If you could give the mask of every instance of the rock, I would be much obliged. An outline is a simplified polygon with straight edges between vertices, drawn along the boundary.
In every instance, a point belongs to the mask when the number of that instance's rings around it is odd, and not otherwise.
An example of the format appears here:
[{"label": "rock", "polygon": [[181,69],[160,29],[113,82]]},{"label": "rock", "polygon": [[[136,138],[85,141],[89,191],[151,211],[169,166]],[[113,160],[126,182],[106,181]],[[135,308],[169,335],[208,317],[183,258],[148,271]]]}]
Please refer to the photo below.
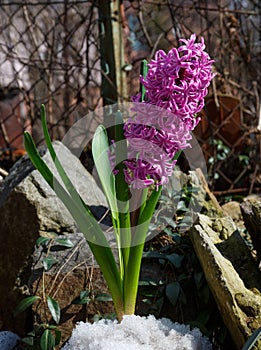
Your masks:
[{"label": "rock", "polygon": [[[14,166],[3,182],[0,189],[0,261],[0,319],[3,324],[3,329],[9,329],[19,334],[24,330],[25,316],[20,315],[14,320],[12,314],[21,298],[21,294],[29,294],[27,283],[31,270],[32,256],[36,239],[41,235],[48,235],[49,231],[59,234],[69,234],[77,231],[77,227],[67,210],[39,173],[33,166],[28,157],[24,156]],[[54,147],[69,176],[76,185],[87,204],[90,205],[97,218],[104,214],[107,204],[104,196],[92,177],[84,168],[76,157],[60,142],[55,142]],[[48,152],[42,147],[40,151],[49,167],[55,168]]]},{"label": "rock", "polygon": [[[194,247],[203,269],[205,276],[219,309],[224,322],[228,329],[238,349],[242,349],[248,337],[257,329],[261,326],[261,296],[260,292],[256,287],[251,290],[246,288],[244,283],[228,258],[221,253],[210,237],[206,232],[205,227],[200,224],[196,224],[191,232],[191,237]],[[259,342],[257,349],[261,346]]]},{"label": "rock", "polygon": [[[238,230],[238,222],[242,220],[239,203],[230,203],[220,207],[215,196],[211,193],[203,176],[202,172],[197,169],[194,173],[199,179],[207,195],[203,210],[204,214],[197,214],[198,218],[189,232],[195,251],[200,262],[209,286],[214,297],[224,323],[229,331],[232,338],[237,348],[241,349],[250,335],[261,326],[261,273],[251,251]],[[258,344],[254,349],[261,349],[261,339]]]},{"label": "rock", "polygon": [[18,350],[18,342],[20,339],[20,337],[16,334],[12,332],[8,331],[3,331],[1,332],[0,333],[0,349],[3,350]]},{"label": "rock", "polygon": [[240,206],[242,213],[245,225],[249,233],[255,250],[256,250],[259,260],[260,262],[261,258],[261,201],[256,199],[250,199],[249,197],[249,199],[241,203]]},{"label": "rock", "polygon": [[247,339],[255,330],[261,326],[261,275],[256,263],[253,258],[249,249],[246,245],[235,224],[230,216],[216,217],[211,217],[202,214],[198,214],[198,220],[190,230],[190,236],[196,253],[203,269],[206,279],[214,297],[225,325],[226,325],[238,349],[242,348]]},{"label": "rock", "polygon": [[243,229],[245,228],[244,224],[240,207],[240,203],[235,201],[231,201],[222,205],[222,209],[224,212],[224,214],[229,216],[232,218],[236,225],[239,229]]}]

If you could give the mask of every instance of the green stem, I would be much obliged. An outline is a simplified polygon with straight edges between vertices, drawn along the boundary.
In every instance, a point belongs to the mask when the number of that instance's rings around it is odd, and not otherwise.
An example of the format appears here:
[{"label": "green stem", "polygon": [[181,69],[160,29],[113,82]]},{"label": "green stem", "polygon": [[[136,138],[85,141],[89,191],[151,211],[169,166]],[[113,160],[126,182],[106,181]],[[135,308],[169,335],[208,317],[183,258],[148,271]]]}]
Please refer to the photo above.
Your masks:
[{"label": "green stem", "polygon": [[137,296],[139,279],[142,257],[143,250],[146,237],[151,219],[158,201],[162,188],[160,187],[157,192],[155,188],[154,190],[148,199],[145,206],[141,207],[142,209],[140,212],[136,227],[133,233],[132,240],[130,248],[129,257],[129,262],[126,271],[125,278],[123,282],[124,294],[124,310],[125,314],[132,314],[135,312],[135,308]]}]

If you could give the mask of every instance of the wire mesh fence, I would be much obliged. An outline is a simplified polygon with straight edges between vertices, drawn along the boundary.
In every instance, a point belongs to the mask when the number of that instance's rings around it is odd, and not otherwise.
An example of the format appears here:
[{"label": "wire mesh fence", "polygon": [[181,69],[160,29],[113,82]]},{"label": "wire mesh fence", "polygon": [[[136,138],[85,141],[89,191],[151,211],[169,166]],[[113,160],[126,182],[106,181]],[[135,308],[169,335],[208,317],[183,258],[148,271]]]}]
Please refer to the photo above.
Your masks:
[{"label": "wire mesh fence", "polygon": [[260,129],[258,129],[260,105],[260,83],[261,77],[260,56],[261,28],[260,24],[261,6],[260,2],[255,0],[228,0],[208,1],[204,0],[134,1],[38,1],[6,1],[1,1],[0,12],[0,160],[15,157],[23,152],[22,133],[25,129],[32,131],[38,143],[42,138],[39,125],[39,109],[42,102],[46,105],[49,125],[53,138],[61,139],[70,126],[76,121],[89,112],[104,104],[114,102],[118,99],[127,100],[139,90],[139,68],[142,58],[151,59],[157,49],[167,50],[177,45],[180,38],[188,37],[194,32],[198,37],[203,36],[210,56],[214,58],[217,75],[211,87],[201,122],[196,130],[196,134],[205,154],[210,176],[210,186],[219,193],[250,192],[260,189]]}]

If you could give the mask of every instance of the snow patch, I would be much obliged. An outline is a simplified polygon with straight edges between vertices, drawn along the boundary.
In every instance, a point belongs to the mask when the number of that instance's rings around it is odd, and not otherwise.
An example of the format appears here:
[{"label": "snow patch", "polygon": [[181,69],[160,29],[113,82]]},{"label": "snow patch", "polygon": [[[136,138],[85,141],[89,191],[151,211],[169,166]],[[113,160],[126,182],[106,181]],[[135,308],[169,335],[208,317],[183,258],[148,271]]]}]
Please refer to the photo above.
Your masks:
[{"label": "snow patch", "polygon": [[112,321],[103,319],[92,324],[82,322],[78,323],[73,331],[72,335],[68,342],[61,350],[212,350],[211,342],[203,335],[197,327],[191,330],[189,326],[183,324],[175,323],[168,319],[164,318],[156,320],[154,316],[142,317],[134,315],[123,316],[122,322]]}]

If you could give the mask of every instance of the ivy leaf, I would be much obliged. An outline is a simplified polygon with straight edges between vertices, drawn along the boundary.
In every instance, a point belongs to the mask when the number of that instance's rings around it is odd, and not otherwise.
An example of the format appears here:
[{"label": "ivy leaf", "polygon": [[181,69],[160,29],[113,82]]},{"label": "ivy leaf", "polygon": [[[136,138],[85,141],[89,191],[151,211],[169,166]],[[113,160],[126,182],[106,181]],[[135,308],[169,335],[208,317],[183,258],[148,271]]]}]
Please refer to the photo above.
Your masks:
[{"label": "ivy leaf", "polygon": [[171,282],[173,283],[169,283],[166,287],[166,295],[173,306],[175,306],[179,297],[180,291],[180,286],[179,282]]},{"label": "ivy leaf", "polygon": [[168,261],[174,266],[174,267],[179,268],[181,267],[181,263],[183,259],[183,256],[179,255],[175,253],[171,254],[166,256]]},{"label": "ivy leaf", "polygon": [[96,295],[95,299],[96,301],[100,301],[105,302],[112,301],[112,298],[110,294],[106,293],[101,293],[97,295]]},{"label": "ivy leaf", "polygon": [[60,343],[61,339],[61,331],[57,326],[53,325],[48,325],[48,329],[53,330],[55,333],[55,346],[56,346]]},{"label": "ivy leaf", "polygon": [[33,346],[34,344],[34,337],[32,336],[27,336],[21,339],[22,343],[27,345],[29,346]]},{"label": "ivy leaf", "polygon": [[39,237],[36,241],[36,246],[38,247],[43,246],[48,242],[50,241],[50,238],[46,237]]},{"label": "ivy leaf", "polygon": [[49,329],[46,329],[42,335],[40,339],[40,344],[41,350],[54,350],[55,344],[55,340],[53,335]]},{"label": "ivy leaf", "polygon": [[40,297],[38,296],[29,296],[31,297],[27,297],[20,302],[16,309],[14,313],[15,317],[18,313],[20,313],[24,311],[32,305],[36,300],[40,299]]},{"label": "ivy leaf", "polygon": [[88,296],[89,296],[89,291],[81,291],[80,294],[80,296],[76,298],[72,301],[72,304],[80,304],[80,305],[84,304],[88,304],[91,300]]},{"label": "ivy leaf", "polygon": [[66,237],[64,238],[58,238],[55,240],[56,244],[57,244],[64,247],[69,248],[70,248],[74,247],[74,243],[68,238]]},{"label": "ivy leaf", "polygon": [[47,304],[50,312],[54,320],[58,325],[60,321],[60,309],[59,305],[56,300],[48,296],[47,297]]},{"label": "ivy leaf", "polygon": [[48,271],[52,266],[58,262],[56,259],[50,256],[43,258],[43,266],[45,271]]}]

